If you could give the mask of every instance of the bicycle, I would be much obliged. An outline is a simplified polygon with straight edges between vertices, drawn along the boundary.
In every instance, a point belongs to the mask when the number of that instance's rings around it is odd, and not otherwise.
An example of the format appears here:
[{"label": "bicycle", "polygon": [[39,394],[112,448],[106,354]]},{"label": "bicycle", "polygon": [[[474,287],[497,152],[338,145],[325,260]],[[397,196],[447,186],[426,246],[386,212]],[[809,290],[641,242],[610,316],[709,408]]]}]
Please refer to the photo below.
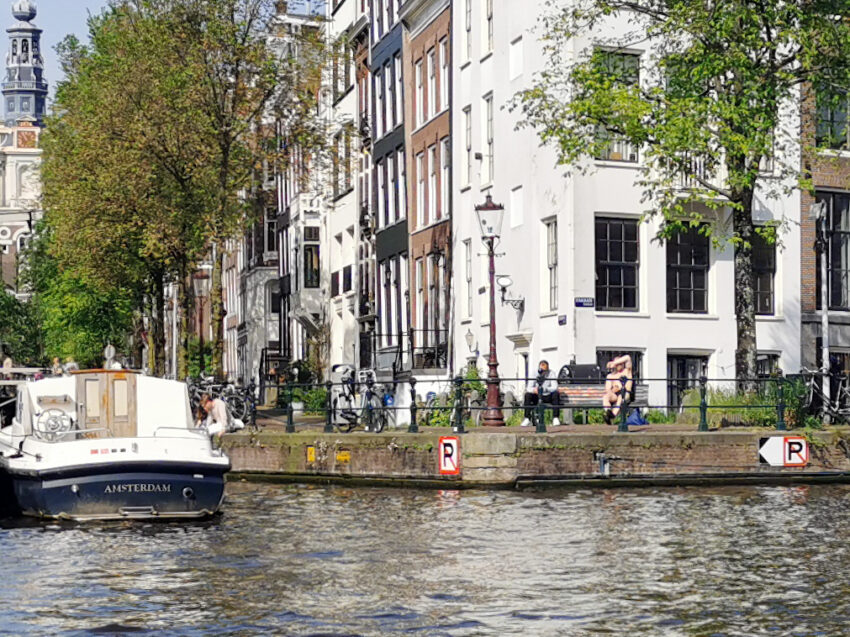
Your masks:
[{"label": "bicycle", "polygon": [[822,388],[823,382],[829,382],[837,376],[818,370],[804,368],[800,369],[806,385],[806,397],[805,406],[809,413],[823,418],[828,417],[833,421],[845,423],[850,422],[850,378],[844,375],[840,377],[834,392],[830,391],[830,399],[827,398]]},{"label": "bicycle", "polygon": [[[353,368],[345,366],[349,369],[343,369],[339,393],[332,401],[332,419],[338,430],[342,433],[349,433],[363,423],[366,431],[373,431],[379,434],[388,423],[385,409],[382,409],[382,399],[375,393],[374,389],[376,382],[374,370],[362,370],[358,372],[356,382]],[[358,395],[358,390],[361,385],[366,385],[366,390]]]}]

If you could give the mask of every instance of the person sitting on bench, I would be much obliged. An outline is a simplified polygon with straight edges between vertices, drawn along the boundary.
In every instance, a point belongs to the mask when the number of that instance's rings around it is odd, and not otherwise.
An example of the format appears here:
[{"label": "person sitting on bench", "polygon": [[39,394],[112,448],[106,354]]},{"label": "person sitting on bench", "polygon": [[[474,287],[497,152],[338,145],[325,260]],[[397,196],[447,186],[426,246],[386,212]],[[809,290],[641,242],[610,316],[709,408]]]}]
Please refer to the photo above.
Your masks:
[{"label": "person sitting on bench", "polygon": [[[609,371],[606,377],[605,390],[602,400],[605,412],[604,417],[606,424],[612,424],[623,406],[624,400],[626,404],[631,401],[631,395],[633,391],[633,381],[632,361],[630,355],[622,355],[608,362],[606,366]],[[625,392],[622,391],[625,377]]]},{"label": "person sitting on bench", "polygon": [[541,360],[538,367],[538,374],[537,378],[529,381],[524,398],[524,419],[520,425],[524,427],[531,424],[532,409],[541,402],[552,405],[553,415],[552,426],[560,426],[559,415],[560,396],[558,392],[558,381],[546,360]]}]

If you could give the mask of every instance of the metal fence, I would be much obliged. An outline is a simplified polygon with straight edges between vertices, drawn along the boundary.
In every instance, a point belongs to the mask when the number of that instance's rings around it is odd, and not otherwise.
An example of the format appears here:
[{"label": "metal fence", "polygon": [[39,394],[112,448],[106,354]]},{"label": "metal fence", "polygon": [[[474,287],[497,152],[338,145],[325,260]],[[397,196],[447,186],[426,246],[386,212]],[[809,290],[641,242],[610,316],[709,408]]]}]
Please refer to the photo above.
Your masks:
[{"label": "metal fence", "polygon": [[[850,416],[850,388],[841,403],[840,396],[827,404],[821,391],[822,381],[816,373],[786,377],[781,375],[746,379],[724,378],[621,378],[614,386],[603,377],[550,379],[550,383],[557,383],[557,390],[540,392],[546,400],[539,400],[532,390],[542,382],[537,378],[502,378],[498,380],[501,411],[514,423],[518,425],[518,412],[533,424],[537,432],[547,432],[547,415],[557,416],[563,411],[565,424],[598,424],[606,421],[605,411],[611,412],[607,422],[623,432],[629,431],[629,425],[667,423],[696,426],[697,431],[708,431],[709,427],[746,426],[774,427],[780,430],[831,420],[846,422]],[[380,430],[409,415],[408,431],[416,433],[421,425],[450,424],[454,431],[463,432],[470,426],[479,425],[486,410],[486,390],[490,383],[486,378],[460,376],[426,381],[414,379],[379,382],[373,372],[360,372],[361,376],[321,383],[284,382],[267,386],[276,390],[278,406],[286,410],[286,431],[294,431],[296,417],[305,414],[323,416],[325,432],[348,431],[361,426],[370,431]]]}]

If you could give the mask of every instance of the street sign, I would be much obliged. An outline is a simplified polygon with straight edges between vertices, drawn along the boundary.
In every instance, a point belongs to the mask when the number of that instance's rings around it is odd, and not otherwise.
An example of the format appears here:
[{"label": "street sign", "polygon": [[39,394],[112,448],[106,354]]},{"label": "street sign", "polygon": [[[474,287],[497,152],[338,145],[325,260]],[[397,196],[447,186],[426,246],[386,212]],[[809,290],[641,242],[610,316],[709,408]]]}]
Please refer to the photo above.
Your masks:
[{"label": "street sign", "polygon": [[773,466],[796,467],[805,467],[809,461],[809,451],[808,442],[804,437],[796,436],[774,436],[759,439],[759,463]]},{"label": "street sign", "polygon": [[438,446],[439,454],[438,452],[439,471],[441,475],[458,475],[460,472],[460,463],[459,459],[460,451],[459,437],[440,437]]},{"label": "street sign", "polygon": [[593,308],[595,305],[595,299],[592,297],[575,297],[575,307],[586,308]]}]

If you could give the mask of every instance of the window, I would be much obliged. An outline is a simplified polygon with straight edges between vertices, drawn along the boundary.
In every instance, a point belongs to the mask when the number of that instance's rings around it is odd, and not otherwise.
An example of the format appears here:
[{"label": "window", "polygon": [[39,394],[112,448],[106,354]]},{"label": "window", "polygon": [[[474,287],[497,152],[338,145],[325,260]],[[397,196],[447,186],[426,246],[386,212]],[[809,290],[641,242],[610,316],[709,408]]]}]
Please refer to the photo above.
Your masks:
[{"label": "window", "polygon": [[387,131],[393,130],[398,124],[396,105],[397,100],[395,94],[396,87],[392,77],[392,64],[387,64],[384,68],[385,87],[388,93],[385,100],[386,119]]},{"label": "window", "polygon": [[424,111],[425,104],[424,103],[423,80],[423,63],[421,60],[416,63],[415,70],[416,94],[416,126],[420,126],[424,121],[425,116]]},{"label": "window", "polygon": [[[827,227],[828,251],[827,255],[829,307],[833,309],[850,310],[850,193],[831,193],[817,192],[815,200],[827,202]],[[820,292],[820,266],[816,270],[818,302],[818,307],[821,307]],[[818,264],[820,257],[818,251]]]},{"label": "window", "polygon": [[428,185],[428,208],[427,223],[434,222],[437,218],[436,212],[437,202],[437,167],[436,146],[431,146],[428,150],[428,168],[429,172]]},{"label": "window", "polygon": [[417,200],[417,208],[418,226],[421,227],[428,224],[427,215],[427,211],[425,205],[425,157],[424,153],[419,153],[416,159],[416,168],[417,190],[416,196]]},{"label": "window", "polygon": [[463,165],[462,183],[465,187],[471,183],[472,161],[472,125],[471,106],[468,106],[463,109],[463,120],[465,143],[465,159]]},{"label": "window", "polygon": [[374,124],[375,130],[375,138],[378,139],[383,136],[384,132],[384,90],[383,83],[384,81],[383,74],[379,72],[375,77],[375,120]]},{"label": "window", "polygon": [[468,62],[471,58],[472,48],[472,40],[471,36],[472,22],[472,0],[464,0],[465,4],[465,19],[463,37],[464,61]]},{"label": "window", "polygon": [[309,241],[318,242],[320,239],[320,228],[316,226],[309,226],[304,228],[304,240]]},{"label": "window", "polygon": [[377,185],[377,218],[379,227],[384,227],[388,224],[388,220],[386,217],[386,201],[385,170],[383,162],[379,161],[376,165]]},{"label": "window", "polygon": [[427,105],[426,119],[433,117],[436,112],[436,101],[437,97],[436,80],[436,69],[437,65],[436,58],[436,52],[432,48],[428,53],[427,58],[428,70]]},{"label": "window", "polygon": [[464,276],[466,301],[464,307],[466,317],[471,317],[473,310],[472,279],[472,253],[471,238],[463,241],[464,249]]},{"label": "window", "polygon": [[336,271],[331,274],[331,297],[337,297],[340,293],[340,275],[339,271]]},{"label": "window", "polygon": [[450,157],[449,138],[444,138],[440,143],[440,157],[441,165],[440,188],[440,207],[438,214],[438,218],[447,218],[449,214],[450,173]]},{"label": "window", "polygon": [[757,377],[762,378],[768,378],[775,375],[780,371],[779,362],[780,356],[776,353],[757,352],[756,369]]},{"label": "window", "polygon": [[449,106],[449,88],[450,80],[448,39],[443,39],[440,43],[440,55],[441,69],[439,81],[440,83],[440,111],[446,110]]},{"label": "window", "polygon": [[755,281],[755,297],[756,315],[774,315],[774,281],[776,270],[776,248],[775,243],[770,243],[758,233],[752,241],[753,274]]},{"label": "window", "polygon": [[483,49],[482,53],[485,54],[492,52],[494,43],[493,18],[493,0],[483,0],[484,6],[484,19],[485,19],[483,36]]},{"label": "window", "polygon": [[352,265],[344,266],[342,273],[342,292],[348,292],[352,290],[352,267]]},{"label": "window", "polygon": [[399,197],[399,201],[397,209],[397,215],[396,220],[406,217],[406,168],[404,150],[399,150],[397,153],[397,172]]},{"label": "window", "polygon": [[697,227],[680,233],[673,238],[667,241],[666,253],[667,261],[667,312],[680,312],[707,313],[707,305],[709,254],[709,241],[707,236],[701,233],[701,228]]},{"label": "window", "polygon": [[305,244],[304,248],[304,288],[320,288],[320,271],[319,252],[320,246],[316,244]]},{"label": "window", "polygon": [[486,153],[483,159],[485,163],[482,178],[485,184],[493,183],[494,175],[494,140],[493,117],[493,97],[492,93],[484,97],[485,130],[486,148]]},{"label": "window", "polygon": [[683,396],[687,390],[697,387],[701,376],[707,375],[708,356],[668,355],[667,364],[668,388],[668,406],[675,408],[681,406]]},{"label": "window", "polygon": [[416,328],[420,330],[424,330],[426,323],[425,315],[424,280],[424,260],[420,257],[416,262],[416,315],[417,319]]},{"label": "window", "polygon": [[[639,82],[639,56],[635,54],[609,51],[599,51],[598,60],[602,71],[606,73],[615,86],[624,87],[636,86]],[[638,158],[636,148],[605,127],[600,125],[596,133],[597,140],[601,145],[602,149],[596,158],[603,160],[636,162]]]},{"label": "window", "polygon": [[552,220],[545,223],[546,236],[547,282],[549,300],[548,307],[549,311],[557,310],[558,304],[558,256],[557,233],[557,220]]},{"label": "window", "polygon": [[388,2],[392,0],[374,0],[373,12],[374,20],[373,26],[374,36],[376,41],[382,37],[384,30],[383,25],[384,13],[384,9],[383,5],[384,1]]},{"label": "window", "polygon": [[598,217],[595,222],[596,278],[596,306],[598,310],[638,310],[638,281],[639,253],[638,220]]},{"label": "window", "polygon": [[395,156],[389,155],[386,160],[388,170],[387,183],[390,190],[387,203],[387,225],[394,222],[397,218],[396,206],[397,200],[397,189],[395,161]]},{"label": "window", "polygon": [[846,94],[837,95],[826,92],[818,92],[817,99],[816,143],[818,147],[834,149],[847,149],[850,145],[850,129],[847,125],[848,101]]},{"label": "window", "polygon": [[394,83],[395,81],[394,98],[395,102],[394,109],[397,119],[393,122],[396,126],[400,125],[403,121],[404,116],[403,111],[403,102],[402,73],[402,59],[400,54],[395,56],[394,61]]},{"label": "window", "polygon": [[388,32],[390,30],[394,22],[394,16],[393,5],[396,0],[385,0],[386,4],[386,28]]},{"label": "window", "polygon": [[600,369],[604,371],[608,362],[620,356],[627,355],[631,357],[633,374],[635,379],[641,378],[642,365],[643,359],[643,351],[639,350],[611,349],[601,349],[596,351],[596,362]]},{"label": "window", "polygon": [[277,251],[277,239],[276,216],[276,210],[269,208],[266,212],[265,230],[266,232],[266,252],[273,252]]}]

